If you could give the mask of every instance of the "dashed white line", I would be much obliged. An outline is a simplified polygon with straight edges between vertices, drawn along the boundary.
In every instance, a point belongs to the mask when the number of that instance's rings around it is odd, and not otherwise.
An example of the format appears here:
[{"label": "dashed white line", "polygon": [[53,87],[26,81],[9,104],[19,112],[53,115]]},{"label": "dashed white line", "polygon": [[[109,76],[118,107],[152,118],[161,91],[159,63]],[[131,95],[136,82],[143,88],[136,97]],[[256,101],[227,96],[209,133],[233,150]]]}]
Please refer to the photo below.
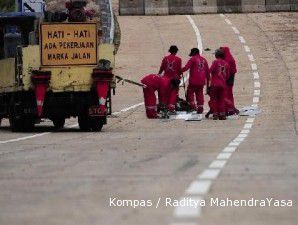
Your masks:
[{"label": "dashed white line", "polygon": [[252,128],[252,124],[248,123],[244,125],[244,128],[247,129],[251,129]]},{"label": "dashed white line", "polygon": [[251,63],[251,67],[253,71],[255,71],[259,68],[257,68],[257,64],[253,63],[252,65]]},{"label": "dashed white line", "polygon": [[227,153],[223,152],[225,153],[220,153],[217,157],[217,159],[224,160],[228,160],[232,155],[232,153]]},{"label": "dashed white line", "polygon": [[239,39],[241,43],[246,43],[246,41],[243,36],[239,36]]},{"label": "dashed white line", "polygon": [[187,190],[186,189],[186,194],[192,195],[196,194],[197,195],[204,195],[208,193],[211,185],[211,181],[207,180],[203,180],[197,181],[197,180],[193,182],[192,182]]},{"label": "dashed white line", "polygon": [[228,153],[232,153],[236,151],[236,149],[238,148],[234,147],[228,146],[230,147],[227,147],[222,151]]},{"label": "dashed white line", "polygon": [[235,33],[236,34],[240,34],[239,30],[235,27],[233,26],[232,28]]},{"label": "dashed white line", "polygon": [[226,18],[225,20],[227,24],[232,25],[231,21],[230,20]]},{"label": "dashed white line", "polygon": [[250,52],[250,50],[249,46],[245,45],[244,44],[244,48],[246,52]]},{"label": "dashed white line", "polygon": [[256,96],[260,96],[260,92],[261,94],[260,90],[254,90],[254,95]]},{"label": "dashed white line", "polygon": [[[180,206],[175,208],[175,210],[174,214],[176,218],[196,218],[200,216],[201,212],[201,207],[196,207],[193,205],[187,205],[183,206]],[[202,200],[202,198],[200,197],[191,197],[191,200],[197,202],[201,202]],[[179,199],[182,200],[184,199]]]},{"label": "dashed white line", "polygon": [[257,72],[253,72],[253,75],[255,80],[259,79],[259,73]]},{"label": "dashed white line", "polygon": [[248,118],[246,121],[246,123],[253,123],[255,120],[255,118]]},{"label": "dashed white line", "polygon": [[209,166],[209,168],[214,169],[221,169],[226,165],[227,161],[225,160],[214,160]]},{"label": "dashed white line", "polygon": [[251,54],[249,54],[248,57],[250,61],[254,62],[255,60],[253,55]]},{"label": "dashed white line", "polygon": [[217,178],[220,172],[220,170],[218,169],[207,169],[205,170],[200,174],[198,178],[201,179],[207,179],[212,180]]},{"label": "dashed white line", "polygon": [[261,85],[259,81],[255,81],[254,84],[255,89],[256,88],[260,88]]}]

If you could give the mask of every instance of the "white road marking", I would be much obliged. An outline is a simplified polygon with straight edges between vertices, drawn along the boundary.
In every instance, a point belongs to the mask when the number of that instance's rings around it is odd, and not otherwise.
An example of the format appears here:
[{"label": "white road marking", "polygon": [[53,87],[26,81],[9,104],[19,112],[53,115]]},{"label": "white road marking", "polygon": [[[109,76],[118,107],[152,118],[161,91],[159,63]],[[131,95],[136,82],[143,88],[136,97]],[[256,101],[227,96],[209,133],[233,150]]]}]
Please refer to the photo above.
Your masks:
[{"label": "white road marking", "polygon": [[196,194],[197,195],[204,195],[208,193],[211,185],[211,181],[207,180],[203,180],[199,181],[195,181],[191,183],[189,187],[186,191],[186,194],[192,195]]},{"label": "white road marking", "polygon": [[244,129],[239,133],[242,134],[249,134],[250,132],[250,130],[248,129]]},{"label": "white road marking", "polygon": [[232,153],[220,153],[217,157],[217,159],[222,160],[228,160],[232,155]]},{"label": "white road marking", "polygon": [[[236,151],[239,145],[247,138],[250,131],[253,126],[255,119],[251,117],[247,119],[241,131],[235,139],[228,144],[228,146],[223,149],[221,153],[218,154],[217,159],[211,162],[208,169],[206,169],[198,176],[196,180],[192,182],[186,192],[187,195],[193,195],[203,199],[203,198],[209,191],[213,181],[218,177],[221,171],[225,166],[227,162],[235,151]],[[199,217],[201,214],[201,207],[196,210],[192,208],[190,209],[178,207],[175,210],[174,216],[178,217],[182,217],[186,219],[186,221],[195,217]],[[258,64],[252,63],[251,68],[253,72],[254,86],[254,94],[253,103],[257,103],[260,97],[255,95],[260,95],[260,91],[259,89],[261,85],[259,81],[258,82],[259,76],[257,65]],[[231,26],[235,33],[235,34],[239,35],[238,37],[241,43],[246,43],[245,39],[241,36],[239,30],[235,26]],[[220,14],[221,17],[225,18],[226,23],[230,26],[232,23],[224,14]],[[190,22],[195,30],[199,30],[193,21],[189,15],[188,17]],[[255,61],[253,54],[247,54],[248,58],[251,63]],[[248,53],[251,51],[248,45],[243,45],[245,51]],[[187,221],[186,223],[177,224],[180,225],[188,225]],[[256,106],[258,104],[253,104]],[[194,224],[197,225],[197,223]]]},{"label": "white road marking", "polygon": [[199,30],[194,21],[190,15],[188,15],[186,16],[192,27],[196,35],[197,43],[198,47],[202,52],[203,50],[202,38]]},{"label": "white road marking", "polygon": [[[201,207],[198,207],[187,205],[184,207],[180,206],[175,208],[175,210],[174,214],[176,218],[196,218],[200,216],[201,214]],[[202,198],[200,197],[191,197],[191,200],[194,201],[198,202],[202,201]],[[184,198],[180,199],[181,200]]]},{"label": "white road marking", "polygon": [[239,30],[235,27],[233,26],[232,28],[235,33],[236,34],[240,34]]},{"label": "white road marking", "polygon": [[[3,144],[17,142],[26,140],[43,136],[53,133],[54,132],[44,132],[42,133],[36,134],[34,135],[26,136],[18,138],[12,139],[1,141],[0,140],[0,144]],[[129,107],[123,109],[119,112],[112,113],[114,114],[112,115],[116,115],[121,113],[124,112],[134,109],[144,104],[143,102],[142,102]],[[77,127],[78,125],[77,123],[72,125],[67,126],[65,127],[70,128]]]},{"label": "white road marking", "polygon": [[246,43],[246,41],[243,36],[239,36],[239,39],[241,43]]},{"label": "white road marking", "polygon": [[248,57],[250,61],[254,62],[255,60],[253,55],[251,54],[249,54]]},{"label": "white road marking", "polygon": [[259,81],[255,81],[254,84],[255,89],[256,88],[260,88],[261,85]]},{"label": "white road marking", "polygon": [[246,45],[244,45],[244,48],[246,52],[250,52],[250,48]]},{"label": "white road marking", "polygon": [[236,149],[238,148],[234,147],[228,146],[230,147],[227,147],[222,151],[228,153],[232,153],[236,151]]},{"label": "white road marking", "polygon": [[227,24],[232,25],[231,21],[230,20],[226,18],[225,20]]},{"label": "white road marking", "polygon": [[220,172],[220,170],[218,169],[207,169],[203,171],[198,177],[200,179],[205,179],[212,180],[217,178]]},{"label": "white road marking", "polygon": [[252,124],[250,123],[248,123],[244,125],[244,129],[251,129],[252,128]]},{"label": "white road marking", "polygon": [[209,168],[214,169],[221,169],[226,165],[227,161],[225,160],[214,160],[209,166]]},{"label": "white road marking", "polygon": [[256,64],[254,63],[250,65],[252,66],[251,67],[253,71],[256,71],[258,69]]},{"label": "white road marking", "polygon": [[259,97],[253,97],[253,103],[259,103]]},{"label": "white road marking", "polygon": [[246,121],[246,123],[253,123],[255,119],[256,118],[248,118]]},{"label": "white road marking", "polygon": [[257,72],[253,72],[254,78],[255,80],[259,79],[259,73]]},{"label": "white road marking", "polygon": [[254,90],[254,94],[255,96],[259,96],[260,94],[260,90]]}]

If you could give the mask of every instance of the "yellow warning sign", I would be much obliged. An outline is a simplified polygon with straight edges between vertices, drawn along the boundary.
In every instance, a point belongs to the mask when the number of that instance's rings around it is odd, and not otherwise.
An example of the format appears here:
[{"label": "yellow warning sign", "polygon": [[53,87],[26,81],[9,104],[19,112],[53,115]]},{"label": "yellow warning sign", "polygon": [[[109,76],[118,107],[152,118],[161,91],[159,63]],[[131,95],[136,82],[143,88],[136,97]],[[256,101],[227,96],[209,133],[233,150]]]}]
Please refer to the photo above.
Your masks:
[{"label": "yellow warning sign", "polygon": [[71,23],[49,24],[43,23],[45,24],[41,24],[41,33],[40,37],[41,51],[41,64],[44,66],[57,66],[80,65],[93,65],[97,64],[97,30],[96,23]]}]

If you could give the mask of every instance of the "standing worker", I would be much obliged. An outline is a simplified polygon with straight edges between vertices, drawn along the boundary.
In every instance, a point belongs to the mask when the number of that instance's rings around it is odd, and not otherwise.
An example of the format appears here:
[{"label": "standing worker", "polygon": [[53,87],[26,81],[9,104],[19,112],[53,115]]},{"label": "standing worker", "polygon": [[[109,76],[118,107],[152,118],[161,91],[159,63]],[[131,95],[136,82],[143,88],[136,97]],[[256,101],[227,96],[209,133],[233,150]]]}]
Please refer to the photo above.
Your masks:
[{"label": "standing worker", "polygon": [[228,63],[224,60],[224,52],[220,49],[215,50],[215,55],[216,59],[214,60],[210,69],[211,74],[210,95],[210,105],[211,109],[210,109],[213,113],[213,119],[215,120],[219,119],[221,120],[225,120],[226,118],[225,105],[225,101],[227,89],[227,80],[229,79],[230,73],[229,67]]},{"label": "standing worker", "polygon": [[237,109],[236,109],[234,100],[233,91],[233,90],[235,75],[237,73],[237,69],[235,60],[230,51],[229,47],[220,47],[220,48],[224,53],[224,60],[229,64],[230,72],[229,79],[227,80],[227,84],[226,103],[226,111],[227,115],[230,115],[239,114],[239,110]]},{"label": "standing worker", "polygon": [[[185,67],[182,68],[182,72],[186,72],[184,71],[190,70],[189,80],[189,84],[187,90],[187,102],[189,103],[193,110],[197,111],[198,114],[202,114],[204,110],[204,95],[203,90],[204,92],[204,86],[209,83],[210,77],[210,72],[207,60],[203,57],[200,54],[200,50],[197,48],[193,48],[190,53],[189,56],[191,57],[187,63]],[[194,94],[196,97],[196,101],[195,103]]]},{"label": "standing worker", "polygon": [[144,101],[146,112],[147,118],[151,119],[155,119],[158,118],[157,113],[157,104],[155,92],[160,90],[161,77],[155,74],[150,74],[146,76],[141,80],[142,85],[143,83],[144,85],[143,89],[144,97]]},{"label": "standing worker", "polygon": [[174,45],[170,47],[169,51],[170,55],[164,57],[161,64],[160,69],[158,74],[161,75],[164,71],[164,74],[162,78],[161,87],[161,103],[165,104],[167,109],[168,110],[170,114],[176,114],[176,110],[177,98],[179,91],[179,86],[180,82],[181,74],[182,61],[181,58],[176,56],[178,50],[177,46]]}]

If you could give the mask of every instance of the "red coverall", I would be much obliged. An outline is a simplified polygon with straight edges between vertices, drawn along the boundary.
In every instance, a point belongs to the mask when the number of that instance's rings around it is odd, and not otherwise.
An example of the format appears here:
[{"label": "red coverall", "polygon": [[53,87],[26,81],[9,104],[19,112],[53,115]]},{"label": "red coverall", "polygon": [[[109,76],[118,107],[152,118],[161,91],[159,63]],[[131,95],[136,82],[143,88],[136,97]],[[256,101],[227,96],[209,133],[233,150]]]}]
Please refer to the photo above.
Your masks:
[{"label": "red coverall", "polygon": [[[227,85],[226,102],[226,110],[228,114],[231,113],[235,113],[236,108],[235,106],[233,94],[233,90],[234,82],[232,81]],[[225,57],[224,60],[229,64],[230,74],[230,78],[236,74],[237,73],[237,69],[235,60],[231,53],[229,48],[227,47],[221,47],[221,48],[224,52]]]},{"label": "red coverall", "polygon": [[179,91],[179,87],[177,88],[172,87],[171,82],[172,79],[181,79],[181,72],[182,62],[181,58],[180,58],[173,54],[171,54],[163,58],[160,68],[159,73],[160,75],[163,71],[164,73],[163,79],[161,81],[161,103],[165,104],[166,105],[168,110],[171,111],[175,111],[176,108],[177,98]]},{"label": "red coverall", "polygon": [[230,75],[229,66],[227,62],[221,59],[217,59],[215,60],[214,60],[210,69],[211,75],[211,89],[209,106],[214,116],[224,116],[225,114],[225,100],[226,96],[227,86],[226,82]]},{"label": "red coverall", "polygon": [[157,118],[157,105],[155,92],[160,90],[161,77],[155,74],[150,74],[146,76],[141,80],[142,85],[143,84],[147,86],[143,88],[144,98],[145,107],[146,111],[147,118],[152,119]]},{"label": "red coverall", "polygon": [[[209,82],[210,77],[210,73],[208,64],[206,59],[203,57],[199,55],[195,55],[190,58],[188,62],[184,68],[182,68],[182,72],[184,72],[190,69],[189,84],[187,90],[187,100],[191,107],[199,113],[203,113],[204,99],[204,95],[203,91],[207,81]],[[196,95],[196,101],[195,103],[194,94]]]}]

